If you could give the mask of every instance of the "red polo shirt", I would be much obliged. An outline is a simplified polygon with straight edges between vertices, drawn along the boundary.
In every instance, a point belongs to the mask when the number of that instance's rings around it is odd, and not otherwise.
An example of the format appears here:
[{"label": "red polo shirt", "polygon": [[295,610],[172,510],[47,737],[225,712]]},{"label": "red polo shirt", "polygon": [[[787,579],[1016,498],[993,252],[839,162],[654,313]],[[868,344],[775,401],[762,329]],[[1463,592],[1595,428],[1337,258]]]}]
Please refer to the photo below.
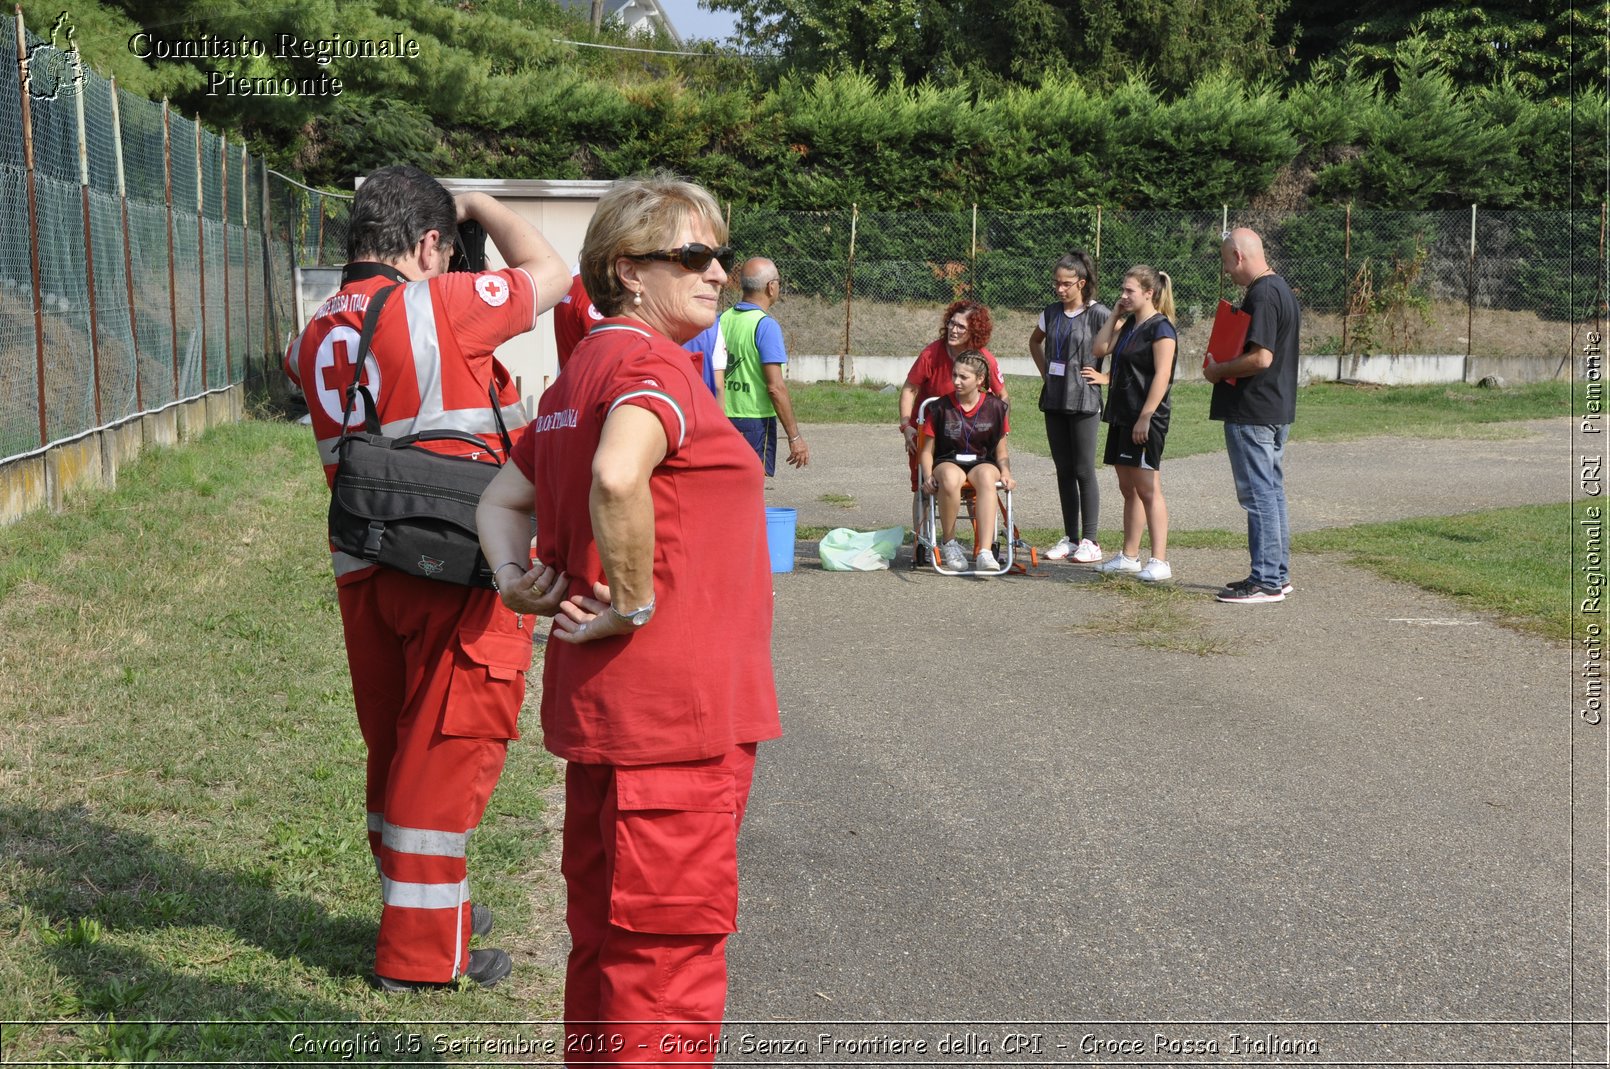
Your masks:
[{"label": "red polo shirt", "polygon": [[559,369],[564,369],[575,348],[592,327],[602,320],[603,316],[592,303],[579,273],[573,275],[572,284],[566,295],[553,309],[553,323]]},{"label": "red polo shirt", "polygon": [[[955,393],[953,377],[954,362],[948,353],[944,339],[938,339],[921,352],[908,373],[906,384],[917,387],[916,403],[919,407],[926,398],[949,396]],[[998,395],[1004,391],[1005,385],[995,357],[985,348],[980,350],[989,367],[989,391]]]},{"label": "red polo shirt", "polygon": [[588,513],[593,461],[605,419],[620,404],[636,405],[658,417],[669,449],[649,480],[655,522],[653,565],[656,615],[631,634],[575,645],[552,640],[546,649],[541,710],[545,746],[565,760],[598,764],[639,764],[700,759],[725,753],[736,745],[773,738],[781,733],[771,661],[772,592],[760,462],[702,381],[697,357],[633,319],[605,319],[583,339],[559,379],[543,394],[533,429],[515,448],[514,461],[534,486],[539,558],[569,574],[571,595],[590,595],[594,581],[606,582]]}]

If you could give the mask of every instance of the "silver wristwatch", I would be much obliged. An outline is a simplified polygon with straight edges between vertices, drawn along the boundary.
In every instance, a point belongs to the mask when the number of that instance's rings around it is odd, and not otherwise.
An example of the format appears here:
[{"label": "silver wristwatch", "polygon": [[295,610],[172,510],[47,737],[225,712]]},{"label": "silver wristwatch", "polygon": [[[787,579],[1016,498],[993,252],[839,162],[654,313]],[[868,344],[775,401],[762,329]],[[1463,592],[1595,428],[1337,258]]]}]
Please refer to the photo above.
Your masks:
[{"label": "silver wristwatch", "polygon": [[617,617],[629,623],[635,628],[640,628],[650,620],[655,610],[655,600],[652,596],[648,603],[642,607],[632,612],[623,612],[611,604],[608,610]]}]

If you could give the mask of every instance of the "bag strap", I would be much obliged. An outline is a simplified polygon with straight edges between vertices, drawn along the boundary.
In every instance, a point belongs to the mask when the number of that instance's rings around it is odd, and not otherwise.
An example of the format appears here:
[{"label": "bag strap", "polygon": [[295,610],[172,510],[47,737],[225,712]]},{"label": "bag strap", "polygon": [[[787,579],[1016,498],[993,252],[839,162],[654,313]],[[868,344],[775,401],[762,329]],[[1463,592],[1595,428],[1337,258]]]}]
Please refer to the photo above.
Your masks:
[{"label": "bag strap", "polygon": [[361,393],[366,403],[365,429],[368,433],[379,435],[381,431],[376,404],[368,388],[360,383],[362,372],[378,322],[380,311],[393,291],[399,288],[400,283],[383,288],[372,296],[367,306],[353,366],[353,379],[347,390],[341,427],[342,433],[346,432],[357,396]]},{"label": "bag strap", "polygon": [[[378,322],[381,309],[393,291],[401,287],[400,283],[380,289],[370,300],[366,310],[353,367],[353,379],[347,390],[341,429],[345,434],[357,396],[361,393],[366,403],[365,431],[379,436],[381,430],[376,403],[368,388],[359,381]],[[503,447],[505,462],[512,454],[512,442],[503,417],[497,394],[496,372],[494,372],[488,387],[489,402]]]}]

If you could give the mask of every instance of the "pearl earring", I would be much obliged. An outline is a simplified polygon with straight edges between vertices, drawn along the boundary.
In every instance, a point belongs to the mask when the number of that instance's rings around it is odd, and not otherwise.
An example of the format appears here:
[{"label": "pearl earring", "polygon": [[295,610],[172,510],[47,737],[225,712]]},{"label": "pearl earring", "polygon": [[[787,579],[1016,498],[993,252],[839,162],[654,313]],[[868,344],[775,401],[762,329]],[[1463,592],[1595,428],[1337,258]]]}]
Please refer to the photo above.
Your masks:
[{"label": "pearl earring", "polygon": [[634,294],[633,303],[634,307],[640,307],[642,303],[642,292],[637,290]]}]

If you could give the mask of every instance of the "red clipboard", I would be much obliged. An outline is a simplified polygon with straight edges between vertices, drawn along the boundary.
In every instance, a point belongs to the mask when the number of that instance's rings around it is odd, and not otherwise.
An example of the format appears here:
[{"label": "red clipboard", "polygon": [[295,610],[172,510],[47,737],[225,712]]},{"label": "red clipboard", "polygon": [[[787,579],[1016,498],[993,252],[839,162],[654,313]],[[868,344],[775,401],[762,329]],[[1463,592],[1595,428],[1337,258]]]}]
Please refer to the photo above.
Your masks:
[{"label": "red clipboard", "polygon": [[[1227,301],[1220,299],[1203,364],[1205,368],[1209,360],[1219,363],[1227,362],[1235,359],[1243,353],[1251,323],[1250,314],[1237,310]],[[1222,381],[1234,386],[1236,380],[1231,378]]]}]

